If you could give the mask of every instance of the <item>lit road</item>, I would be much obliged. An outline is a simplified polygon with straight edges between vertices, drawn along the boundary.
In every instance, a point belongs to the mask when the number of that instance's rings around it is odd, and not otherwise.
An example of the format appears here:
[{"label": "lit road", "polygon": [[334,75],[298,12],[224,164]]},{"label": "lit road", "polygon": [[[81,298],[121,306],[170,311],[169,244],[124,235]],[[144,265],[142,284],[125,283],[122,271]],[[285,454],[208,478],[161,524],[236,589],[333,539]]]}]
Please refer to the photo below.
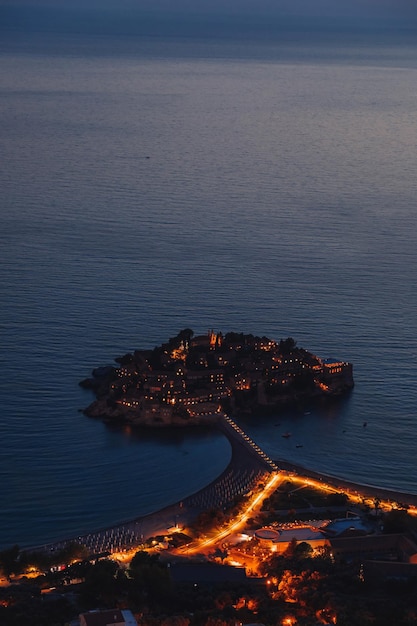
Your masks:
[{"label": "lit road", "polygon": [[264,499],[270,496],[277,488],[281,483],[285,475],[281,473],[273,473],[262,491],[255,495],[248,504],[244,511],[239,514],[238,519],[233,520],[224,528],[211,537],[206,538],[199,540],[188,546],[183,546],[177,550],[178,553],[189,554],[200,552],[222,541],[229,535],[239,531],[246,523],[249,517],[259,509]]},{"label": "lit road", "polygon": [[[279,469],[279,461],[275,462],[229,417],[224,415],[220,423],[223,431],[231,442],[235,442],[240,451],[243,449],[248,451],[250,455],[249,459],[257,459],[257,471],[262,473],[267,485],[256,493],[237,516],[218,531],[211,529],[208,536],[195,540],[189,545],[172,550],[173,554],[189,555],[204,551],[213,546],[222,542],[228,536],[234,533],[242,531],[250,516],[255,516],[260,509],[263,500],[271,496],[284,480],[289,480],[302,486],[310,486],[324,492],[343,493],[347,495],[351,503],[355,502],[360,506],[365,504],[370,508],[377,508],[385,512],[395,508],[403,508],[395,498],[396,494],[392,492],[392,499],[388,500],[386,492],[371,488],[368,493],[366,487],[334,478],[323,476],[316,472],[315,477],[303,475],[303,468],[287,464],[286,469]],[[142,527],[140,531],[142,542],[129,541],[129,545],[119,541],[120,554],[113,546],[102,545],[100,550],[108,550],[123,561],[128,561],[137,549],[143,549],[143,540],[147,537],[162,534],[169,535],[171,531],[173,514],[169,512],[170,520],[161,517],[161,512],[155,515],[154,524],[145,531]],[[417,514],[416,502],[402,494],[401,497],[404,502],[408,502],[407,512],[413,515]],[[246,462],[240,458],[238,462],[238,472],[242,470]],[[185,516],[180,524],[184,529],[187,525],[188,521]],[[247,492],[250,488],[249,483],[246,483]],[[331,478],[330,482],[325,482],[327,478]],[[181,511],[175,518],[181,517]],[[231,484],[231,491],[236,486]]]},{"label": "lit road", "polygon": [[[186,555],[191,555],[199,552],[203,552],[207,549],[220,543],[228,536],[234,533],[241,531],[251,516],[259,510],[264,499],[271,496],[274,491],[278,488],[283,481],[288,479],[288,472],[276,472],[271,474],[267,483],[264,488],[252,498],[245,509],[239,514],[237,519],[233,520],[226,526],[211,536],[200,539],[187,546],[183,546],[174,552]],[[351,501],[357,502],[359,504],[363,502],[363,496],[358,495],[336,487],[311,478],[298,475],[299,476],[291,476],[291,481],[300,483],[301,486],[311,486],[322,491],[337,493],[345,493]],[[379,508],[386,511],[392,509],[392,503],[386,502],[381,500],[379,504]],[[416,514],[416,509],[410,506],[409,513]]]}]

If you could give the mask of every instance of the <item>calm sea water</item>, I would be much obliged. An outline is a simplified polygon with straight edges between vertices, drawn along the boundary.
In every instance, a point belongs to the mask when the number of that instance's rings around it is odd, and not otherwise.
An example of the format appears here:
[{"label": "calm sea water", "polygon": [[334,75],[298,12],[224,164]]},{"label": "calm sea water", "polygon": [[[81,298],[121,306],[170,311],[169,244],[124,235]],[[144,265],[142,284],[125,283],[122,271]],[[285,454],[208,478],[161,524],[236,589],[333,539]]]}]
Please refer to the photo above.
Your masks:
[{"label": "calm sea water", "polygon": [[0,427],[0,546],[36,544],[88,531],[155,510],[199,489],[221,472],[231,458],[228,441],[215,432],[136,433],[116,431],[79,413],[93,398],[77,384],[95,368],[130,350],[155,346],[187,326],[200,333],[210,328],[264,334],[278,340],[290,336],[320,356],[353,361],[356,386],[351,396],[340,404],[310,412],[250,420],[244,428],[272,456],[292,460],[318,470],[368,483],[416,493],[417,297],[414,282],[417,272],[416,156],[417,50],[403,46],[330,46],[252,45],[142,40],[139,44],[72,40],[1,48],[1,263],[0,267],[2,359]]}]

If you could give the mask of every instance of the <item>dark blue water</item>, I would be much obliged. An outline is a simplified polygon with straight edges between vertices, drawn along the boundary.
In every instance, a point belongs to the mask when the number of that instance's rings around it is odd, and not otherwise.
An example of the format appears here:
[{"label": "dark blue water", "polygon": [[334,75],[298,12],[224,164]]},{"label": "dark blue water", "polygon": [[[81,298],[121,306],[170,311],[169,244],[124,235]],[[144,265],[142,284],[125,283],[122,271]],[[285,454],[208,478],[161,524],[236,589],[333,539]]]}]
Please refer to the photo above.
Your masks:
[{"label": "dark blue water", "polygon": [[363,482],[417,493],[415,449],[417,382],[416,209],[416,50],[405,46],[300,48],[289,46],[146,41],[110,48],[100,41],[71,41],[2,49],[0,70],[1,152],[0,308],[2,359],[0,427],[0,545],[34,545],[112,524],[159,508],[192,493],[218,475],[230,460],[230,444],[215,432],[138,433],[114,431],[78,412],[93,399],[77,385],[93,369],[130,350],[155,346],[187,326],[200,333],[209,329],[258,333],[278,340],[290,336],[320,356],[353,361],[356,385],[352,396],[341,404],[305,413],[250,420],[244,428],[268,454]]}]

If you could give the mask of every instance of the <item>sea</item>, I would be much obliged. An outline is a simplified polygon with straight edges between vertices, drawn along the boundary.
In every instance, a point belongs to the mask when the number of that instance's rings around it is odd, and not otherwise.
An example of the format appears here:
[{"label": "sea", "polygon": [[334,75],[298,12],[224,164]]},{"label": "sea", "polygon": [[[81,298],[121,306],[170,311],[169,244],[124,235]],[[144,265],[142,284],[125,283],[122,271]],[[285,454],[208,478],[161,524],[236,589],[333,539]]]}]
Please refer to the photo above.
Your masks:
[{"label": "sea", "polygon": [[112,427],[81,413],[94,397],[78,385],[96,367],[115,363],[113,359],[135,349],[153,348],[187,327],[202,335],[210,329],[264,335],[276,340],[289,337],[318,356],[353,362],[355,387],[349,396],[327,405],[244,419],[240,425],[271,458],[289,460],[309,468],[362,483],[417,494],[417,380],[417,186],[416,165],[417,47],[413,42],[378,39],[279,40],[255,41],[162,37],[49,36],[0,41],[1,168],[0,291],[1,362],[0,397],[0,550],[17,544],[23,548],[72,537],[150,513],[189,495],[215,479],[231,461],[230,445],[223,435],[211,429],[148,431]]}]

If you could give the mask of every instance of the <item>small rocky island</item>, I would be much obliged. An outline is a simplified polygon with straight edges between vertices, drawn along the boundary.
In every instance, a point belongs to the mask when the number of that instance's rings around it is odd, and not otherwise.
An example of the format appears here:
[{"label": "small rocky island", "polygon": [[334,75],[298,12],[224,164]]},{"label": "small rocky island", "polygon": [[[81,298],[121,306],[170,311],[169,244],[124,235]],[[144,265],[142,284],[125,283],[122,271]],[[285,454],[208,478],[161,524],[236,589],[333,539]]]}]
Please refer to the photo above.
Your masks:
[{"label": "small rocky island", "polygon": [[81,386],[94,392],[97,399],[84,410],[85,415],[102,418],[111,422],[153,427],[203,425],[215,422],[225,413],[232,415],[274,412],[289,405],[306,406],[314,401],[347,393],[354,386],[352,363],[335,360],[323,360],[303,348],[299,348],[291,337],[276,342],[268,338],[233,332],[223,333],[210,331],[206,334],[195,336],[191,329],[184,329],[166,343],[149,350],[137,350],[115,359],[118,366],[99,367],[92,372],[92,377],[80,382]]}]

